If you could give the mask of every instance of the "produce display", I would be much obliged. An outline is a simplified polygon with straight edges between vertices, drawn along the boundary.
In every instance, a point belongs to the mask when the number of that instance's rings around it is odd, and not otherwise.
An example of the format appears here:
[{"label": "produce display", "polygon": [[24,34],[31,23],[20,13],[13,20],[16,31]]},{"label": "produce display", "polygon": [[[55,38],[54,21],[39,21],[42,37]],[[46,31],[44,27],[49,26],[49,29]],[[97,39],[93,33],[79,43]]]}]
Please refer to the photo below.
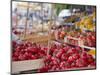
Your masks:
[{"label": "produce display", "polygon": [[[89,31],[84,32],[74,31],[67,32],[61,31],[58,36],[58,37],[62,39],[63,38],[66,36],[68,36],[81,39],[82,42],[83,40],[84,44],[85,45],[91,47],[95,47],[96,45],[96,36],[95,32],[89,32],[91,31],[87,32]],[[74,40],[73,41],[74,43]]]},{"label": "produce display", "polygon": [[13,69],[12,72],[16,74],[17,73],[24,73],[22,72],[29,73],[33,73],[50,72],[61,71],[76,70],[95,69],[96,67],[96,13],[95,9],[96,10],[95,6],[76,5],[68,4],[59,4],[53,3],[55,4],[50,3],[26,2],[13,1],[12,4],[12,8],[14,5],[14,8],[12,10],[12,33],[11,31],[12,37],[11,43],[12,47],[12,65]]},{"label": "produce display", "polygon": [[81,18],[82,19],[78,22],[76,22],[76,26],[77,24],[78,26],[79,27],[83,30],[85,28],[88,30],[94,31],[95,29],[94,30],[95,26],[95,23],[93,23],[93,19],[96,19],[94,17],[96,16],[94,15],[92,16],[88,16]]},{"label": "produce display", "polygon": [[44,59],[45,66],[37,71],[41,72],[56,71],[61,71],[73,68],[89,67],[91,67],[95,66],[95,62],[96,64],[95,59],[92,55],[91,55],[87,53],[87,52],[83,50],[79,47],[74,47],[67,45],[63,47],[61,45],[57,50],[57,46],[55,45],[53,46],[52,46],[50,50],[50,54],[46,56],[45,61]]},{"label": "produce display", "polygon": [[62,46],[64,45],[60,46],[59,46],[55,44],[51,46],[49,55],[47,55],[47,52],[48,48],[46,47],[41,46],[35,43],[27,42],[25,42],[19,45],[15,42],[14,41],[12,42],[13,46],[14,51],[13,49],[13,51],[12,60],[15,61],[31,60],[35,60],[40,58],[44,58],[44,60],[45,66],[37,71],[40,72],[44,72],[53,71],[57,71],[66,70],[72,68],[90,67],[92,67],[96,65],[95,58],[91,55],[89,53],[88,54],[86,50],[82,50],[82,48],[78,47],[73,47],[70,45]]},{"label": "produce display", "polygon": [[13,61],[18,61],[29,60],[33,60],[37,59],[42,58],[45,56],[46,56],[47,47],[42,47],[39,45],[35,43],[27,42],[21,43],[23,44],[17,44],[14,40],[12,43],[13,47],[13,51],[12,58]]}]

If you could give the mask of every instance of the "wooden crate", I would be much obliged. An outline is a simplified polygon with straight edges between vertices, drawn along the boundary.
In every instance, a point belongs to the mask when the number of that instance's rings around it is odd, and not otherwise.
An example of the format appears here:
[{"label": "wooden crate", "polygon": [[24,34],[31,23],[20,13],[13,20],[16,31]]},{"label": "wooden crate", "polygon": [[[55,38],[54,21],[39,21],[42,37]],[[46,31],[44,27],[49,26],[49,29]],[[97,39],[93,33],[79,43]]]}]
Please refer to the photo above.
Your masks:
[{"label": "wooden crate", "polygon": [[34,70],[42,68],[44,65],[43,59],[39,59],[35,60],[31,60],[19,61],[13,61],[12,64],[12,74],[19,73],[22,71]]},{"label": "wooden crate", "polygon": [[[93,47],[84,46],[84,43],[82,39],[81,41],[81,39],[68,36],[64,38],[64,42],[72,45],[80,46],[82,48],[86,48],[91,50],[95,50],[95,48]],[[75,44],[72,44],[72,42],[68,40],[74,40],[75,42]]]}]

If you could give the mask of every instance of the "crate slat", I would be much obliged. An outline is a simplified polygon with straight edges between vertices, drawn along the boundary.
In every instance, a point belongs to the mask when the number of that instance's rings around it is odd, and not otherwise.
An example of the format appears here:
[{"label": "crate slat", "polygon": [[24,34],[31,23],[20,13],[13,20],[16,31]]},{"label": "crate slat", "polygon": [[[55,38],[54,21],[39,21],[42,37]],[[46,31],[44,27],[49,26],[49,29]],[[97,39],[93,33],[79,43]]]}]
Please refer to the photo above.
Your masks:
[{"label": "crate slat", "polygon": [[17,73],[22,71],[33,70],[42,68],[44,66],[43,59],[39,59],[35,60],[30,60],[20,61],[16,61],[12,62],[12,73]]}]

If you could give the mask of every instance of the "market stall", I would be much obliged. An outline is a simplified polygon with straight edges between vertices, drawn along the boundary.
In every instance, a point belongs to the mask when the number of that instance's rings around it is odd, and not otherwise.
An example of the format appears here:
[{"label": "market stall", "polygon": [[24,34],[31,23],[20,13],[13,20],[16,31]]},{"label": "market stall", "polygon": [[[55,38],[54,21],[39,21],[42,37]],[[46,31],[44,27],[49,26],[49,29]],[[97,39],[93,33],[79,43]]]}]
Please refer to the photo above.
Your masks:
[{"label": "market stall", "polygon": [[[22,2],[15,2],[14,5],[16,4],[12,17],[13,18],[12,21],[12,33],[18,37],[17,40],[13,40],[12,38],[12,73],[28,73],[47,72],[61,71],[74,70],[93,69],[97,68],[96,67],[96,56],[95,58],[96,52],[96,29],[95,31],[96,23],[95,8],[94,6],[90,6],[89,8],[88,6],[80,5],[79,6],[68,4],[60,4],[42,3]],[[87,9],[89,9],[91,8],[91,12]],[[20,39],[20,43],[19,41]]]}]

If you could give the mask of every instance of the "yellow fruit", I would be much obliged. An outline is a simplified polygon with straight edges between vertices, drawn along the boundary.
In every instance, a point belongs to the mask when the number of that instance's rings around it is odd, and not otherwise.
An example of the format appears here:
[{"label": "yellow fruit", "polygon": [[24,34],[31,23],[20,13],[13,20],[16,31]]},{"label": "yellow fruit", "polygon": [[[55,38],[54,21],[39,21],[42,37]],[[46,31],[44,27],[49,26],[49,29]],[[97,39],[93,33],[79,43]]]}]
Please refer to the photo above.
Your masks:
[{"label": "yellow fruit", "polygon": [[87,25],[87,29],[89,29],[93,28],[93,25],[91,24],[89,25]]},{"label": "yellow fruit", "polygon": [[95,55],[95,50],[90,50],[88,53],[92,55]]},{"label": "yellow fruit", "polygon": [[85,20],[85,25],[93,24],[93,20],[90,18],[89,18]]}]

